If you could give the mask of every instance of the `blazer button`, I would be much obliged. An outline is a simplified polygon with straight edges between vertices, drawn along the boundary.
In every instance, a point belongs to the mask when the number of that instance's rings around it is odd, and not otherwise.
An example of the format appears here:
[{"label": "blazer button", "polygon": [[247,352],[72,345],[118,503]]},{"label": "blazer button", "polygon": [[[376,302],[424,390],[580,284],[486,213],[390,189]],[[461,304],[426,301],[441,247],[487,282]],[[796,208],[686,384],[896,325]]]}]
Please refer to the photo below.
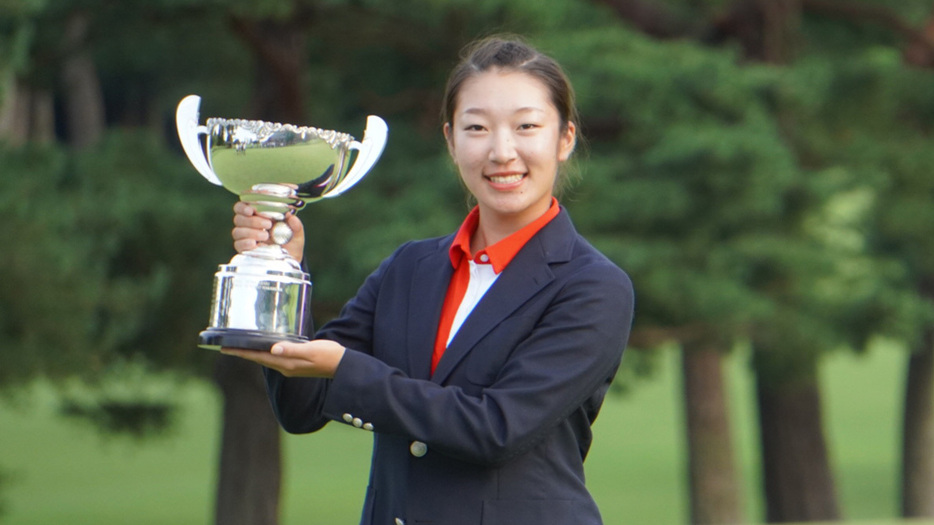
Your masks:
[{"label": "blazer button", "polygon": [[405,521],[400,518],[395,518],[394,523],[396,525],[405,525]]},{"label": "blazer button", "polygon": [[372,431],[374,430],[374,425],[371,423],[366,423],[361,427],[365,430]]},{"label": "blazer button", "polygon": [[360,428],[362,427],[363,423],[362,419],[358,418],[353,418],[352,423],[355,427]]},{"label": "blazer button", "polygon": [[426,444],[420,441],[413,441],[410,446],[410,453],[415,457],[422,457],[426,455],[428,448]]},{"label": "blazer button", "polygon": [[350,413],[344,413],[342,416],[342,419],[346,422],[351,424],[354,418]]}]

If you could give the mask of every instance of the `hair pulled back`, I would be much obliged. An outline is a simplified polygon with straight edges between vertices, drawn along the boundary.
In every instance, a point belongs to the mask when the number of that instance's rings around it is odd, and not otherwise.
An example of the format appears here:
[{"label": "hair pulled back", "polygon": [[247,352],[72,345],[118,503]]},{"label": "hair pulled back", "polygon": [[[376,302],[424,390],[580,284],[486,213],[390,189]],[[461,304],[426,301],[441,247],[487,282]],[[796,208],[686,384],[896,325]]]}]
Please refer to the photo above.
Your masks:
[{"label": "hair pulled back", "polygon": [[517,71],[526,73],[541,81],[547,88],[561,120],[562,130],[566,130],[569,122],[579,123],[573,88],[561,66],[552,58],[538,51],[517,37],[494,36],[482,39],[466,47],[461,56],[461,61],[454,69],[448,79],[442,103],[442,123],[452,125],[457,102],[457,97],[463,84],[472,77],[493,70]]}]

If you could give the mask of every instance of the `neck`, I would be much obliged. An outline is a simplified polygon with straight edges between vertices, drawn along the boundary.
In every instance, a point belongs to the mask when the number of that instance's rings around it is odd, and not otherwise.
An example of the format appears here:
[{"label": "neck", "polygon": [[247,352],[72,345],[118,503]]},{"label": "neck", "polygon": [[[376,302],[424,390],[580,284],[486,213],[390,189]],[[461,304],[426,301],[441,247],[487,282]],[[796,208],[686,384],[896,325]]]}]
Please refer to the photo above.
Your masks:
[{"label": "neck", "polygon": [[527,209],[526,213],[511,215],[504,215],[486,210],[481,206],[479,212],[479,220],[477,228],[471,239],[471,253],[476,253],[508,237],[534,221],[545,213],[551,205],[550,199],[544,208],[531,212]]}]

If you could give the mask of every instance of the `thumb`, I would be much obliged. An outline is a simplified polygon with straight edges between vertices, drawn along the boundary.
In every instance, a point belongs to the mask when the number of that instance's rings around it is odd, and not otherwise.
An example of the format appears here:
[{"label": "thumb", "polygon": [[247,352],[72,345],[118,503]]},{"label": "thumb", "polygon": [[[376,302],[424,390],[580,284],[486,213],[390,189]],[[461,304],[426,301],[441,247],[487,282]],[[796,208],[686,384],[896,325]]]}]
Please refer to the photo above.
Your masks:
[{"label": "thumb", "polygon": [[290,228],[293,232],[293,236],[304,236],[304,230],[302,221],[299,219],[295,213],[292,213],[286,217],[285,221]]},{"label": "thumb", "polygon": [[275,343],[271,349],[271,354],[276,355],[287,357],[293,357],[299,344],[286,341],[281,341],[276,343]]}]

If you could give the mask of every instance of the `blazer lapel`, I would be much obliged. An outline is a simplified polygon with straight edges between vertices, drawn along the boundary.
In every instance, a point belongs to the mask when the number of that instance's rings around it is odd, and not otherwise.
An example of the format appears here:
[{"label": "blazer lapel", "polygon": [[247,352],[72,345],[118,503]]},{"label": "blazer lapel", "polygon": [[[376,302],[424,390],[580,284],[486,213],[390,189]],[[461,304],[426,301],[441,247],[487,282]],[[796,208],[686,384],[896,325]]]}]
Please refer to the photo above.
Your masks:
[{"label": "blazer lapel", "polygon": [[555,278],[549,263],[569,260],[574,230],[564,210],[547,225],[522,248],[473,310],[450,343],[431,378],[432,382],[443,383],[456,366],[482,338]]},{"label": "blazer lapel", "polygon": [[439,241],[438,250],[417,261],[413,269],[414,278],[409,293],[408,302],[410,306],[405,328],[407,332],[409,365],[408,375],[414,378],[427,379],[431,376],[430,365],[442,307],[453,270],[449,257],[449,248],[454,236],[449,236]]}]

